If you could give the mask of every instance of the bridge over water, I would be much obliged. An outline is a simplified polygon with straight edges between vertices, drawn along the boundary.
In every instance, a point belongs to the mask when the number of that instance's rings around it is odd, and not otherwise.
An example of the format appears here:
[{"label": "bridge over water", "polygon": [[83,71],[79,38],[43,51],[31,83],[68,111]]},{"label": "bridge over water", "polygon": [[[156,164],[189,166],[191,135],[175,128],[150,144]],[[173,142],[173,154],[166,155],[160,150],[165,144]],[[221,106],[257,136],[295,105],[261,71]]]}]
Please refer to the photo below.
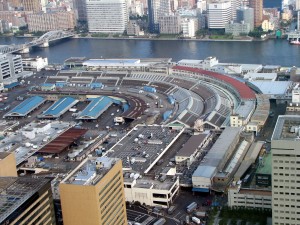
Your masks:
[{"label": "bridge over water", "polygon": [[67,38],[74,36],[74,33],[67,31],[57,30],[59,31],[51,31],[46,33],[40,37],[31,41],[27,43],[15,45],[9,45],[0,47],[0,53],[6,54],[7,53],[12,53],[16,52],[23,53],[27,53],[29,52],[31,47],[35,46],[44,47],[48,47],[50,42],[62,39]]}]

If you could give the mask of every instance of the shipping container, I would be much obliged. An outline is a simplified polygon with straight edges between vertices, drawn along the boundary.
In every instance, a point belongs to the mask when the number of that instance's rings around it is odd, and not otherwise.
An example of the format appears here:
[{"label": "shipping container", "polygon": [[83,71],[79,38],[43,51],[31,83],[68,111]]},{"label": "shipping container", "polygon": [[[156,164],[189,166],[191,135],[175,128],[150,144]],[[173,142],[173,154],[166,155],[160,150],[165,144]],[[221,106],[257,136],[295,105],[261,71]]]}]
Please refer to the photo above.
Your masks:
[{"label": "shipping container", "polygon": [[197,203],[196,202],[192,202],[191,204],[187,206],[187,212],[190,213],[194,211],[197,207]]}]

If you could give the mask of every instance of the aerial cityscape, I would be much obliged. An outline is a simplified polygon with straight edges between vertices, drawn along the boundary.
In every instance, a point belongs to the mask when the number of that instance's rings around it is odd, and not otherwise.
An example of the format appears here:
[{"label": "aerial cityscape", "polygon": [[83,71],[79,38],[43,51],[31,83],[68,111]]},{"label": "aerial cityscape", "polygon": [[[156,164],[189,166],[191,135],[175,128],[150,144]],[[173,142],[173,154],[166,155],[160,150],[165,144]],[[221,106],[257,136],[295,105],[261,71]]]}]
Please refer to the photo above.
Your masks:
[{"label": "aerial cityscape", "polygon": [[300,225],[300,127],[300,0],[0,0],[0,225],[19,224],[62,225]]}]

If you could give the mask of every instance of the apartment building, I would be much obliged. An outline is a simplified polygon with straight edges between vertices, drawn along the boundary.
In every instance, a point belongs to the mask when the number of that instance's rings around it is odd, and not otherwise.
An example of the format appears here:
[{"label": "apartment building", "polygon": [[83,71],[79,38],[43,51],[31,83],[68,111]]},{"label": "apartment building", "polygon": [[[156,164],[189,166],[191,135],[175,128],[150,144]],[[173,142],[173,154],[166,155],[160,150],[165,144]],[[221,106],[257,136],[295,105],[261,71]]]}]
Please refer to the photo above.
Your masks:
[{"label": "apartment building", "polygon": [[119,158],[88,158],[85,160],[60,183],[60,195],[64,225],[80,225],[84,224],[95,225],[106,225],[110,224],[127,225],[124,190],[123,181],[122,162]]},{"label": "apartment building", "polygon": [[171,11],[171,4],[169,0],[148,0],[148,9],[149,25],[149,29],[150,33],[159,33],[159,31],[160,31],[158,18],[161,16],[166,16],[170,15]]},{"label": "apartment building", "polygon": [[284,224],[295,225],[300,224],[300,172],[299,174],[300,166],[300,150],[299,139],[300,117],[299,115],[282,115],[278,117],[272,137],[271,143],[272,165],[272,221],[273,225],[279,225]]},{"label": "apartment building", "polygon": [[208,28],[212,29],[216,29],[225,28],[225,24],[228,24],[232,19],[232,13],[231,2],[229,1],[225,2],[221,2],[209,3],[208,6]]},{"label": "apartment building", "polygon": [[46,13],[42,13],[32,14],[27,16],[28,29],[30,32],[45,31],[43,32],[54,30],[61,30],[74,29],[75,25],[75,16],[73,11],[63,11],[61,12]]},{"label": "apartment building", "polygon": [[160,30],[160,33],[165,34],[179,34],[181,30],[180,21],[180,17],[178,16],[160,16],[158,19],[159,26]]},{"label": "apartment building", "polygon": [[0,214],[0,224],[43,224],[56,225],[53,203],[51,188],[51,181],[48,179],[39,178],[23,177],[0,177],[0,203],[1,207]]},{"label": "apartment building", "polygon": [[40,0],[22,0],[22,3],[24,11],[30,11],[37,12],[41,11],[41,4]]},{"label": "apartment building", "polygon": [[250,8],[253,8],[254,10],[254,25],[255,27],[259,27],[262,23],[263,17],[263,0],[250,0],[249,3]]},{"label": "apartment building", "polygon": [[95,0],[86,0],[87,20],[88,24],[89,32],[96,33],[122,33],[126,30],[126,26],[128,21],[128,9],[126,0],[101,0],[103,1]]},{"label": "apartment building", "polygon": [[181,25],[183,37],[188,37],[190,38],[195,37],[196,32],[198,27],[198,22],[197,18],[183,18],[181,22]]}]

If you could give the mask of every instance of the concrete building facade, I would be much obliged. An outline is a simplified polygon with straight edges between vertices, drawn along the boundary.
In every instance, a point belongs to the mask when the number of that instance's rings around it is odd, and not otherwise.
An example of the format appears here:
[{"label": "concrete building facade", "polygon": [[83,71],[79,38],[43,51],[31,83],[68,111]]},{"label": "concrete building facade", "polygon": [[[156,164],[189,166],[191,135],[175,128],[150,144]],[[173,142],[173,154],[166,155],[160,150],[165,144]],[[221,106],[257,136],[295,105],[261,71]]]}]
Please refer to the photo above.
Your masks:
[{"label": "concrete building facade", "polygon": [[244,24],[249,24],[250,26],[250,28],[251,32],[254,28],[254,9],[252,8],[247,7],[243,7],[237,10],[237,22],[241,23],[242,22],[246,23]]},{"label": "concrete building facade", "polygon": [[61,30],[74,29],[75,25],[75,16],[73,11],[68,11],[70,12],[65,11],[67,12],[44,13],[32,14],[27,16],[28,29],[30,32],[45,31],[43,32],[54,30]]},{"label": "concrete building facade", "polygon": [[231,24],[226,24],[225,27],[225,33],[228,33],[233,35],[234,36],[238,36],[242,34],[247,34],[251,31],[250,28],[250,24],[246,23],[229,23]]},{"label": "concrete building facade", "polygon": [[300,169],[299,156],[300,158],[299,132],[300,122],[300,116],[296,115],[283,115],[279,116],[273,133],[271,143],[272,165],[272,224],[277,225],[284,224],[295,225],[300,223],[300,175],[298,172]]},{"label": "concrete building facade", "polygon": [[231,21],[232,17],[232,13],[231,2],[229,1],[227,2],[223,2],[209,3],[208,6],[208,28],[212,29],[216,29],[225,28],[225,24],[227,24]]},{"label": "concrete building facade", "polygon": [[96,33],[122,33],[126,30],[126,26],[128,21],[128,9],[126,0],[104,0],[100,1],[96,0],[86,0],[87,20],[88,24],[89,32]]},{"label": "concrete building facade", "polygon": [[249,2],[249,6],[254,9],[254,25],[255,27],[259,27],[262,23],[263,17],[263,0],[250,0]]},{"label": "concrete building facade", "polygon": [[37,12],[41,11],[41,7],[40,0],[22,0],[22,4],[23,4],[24,11],[30,11]]},{"label": "concrete building facade", "polygon": [[159,33],[159,31],[160,31],[158,18],[161,16],[166,16],[170,15],[171,11],[171,5],[170,1],[166,0],[148,0],[148,8],[149,26],[149,32],[152,33]]},{"label": "concrete building facade", "polygon": [[0,54],[0,82],[8,83],[8,81],[15,80],[17,79],[18,75],[19,74],[23,72],[22,59],[20,55],[10,55]]},{"label": "concrete building facade", "polygon": [[196,18],[183,18],[181,22],[182,32],[183,37],[195,37],[195,34],[197,30],[198,25],[197,20]]},{"label": "concrete building facade", "polygon": [[176,34],[180,33],[181,29],[180,24],[180,17],[178,16],[160,16],[158,19],[159,26],[160,30],[160,33],[165,34]]},{"label": "concrete building facade", "polygon": [[127,225],[123,179],[122,166],[121,160],[113,158],[87,158],[60,183],[60,196],[62,208],[63,220],[65,225],[80,225],[84,224],[95,225],[106,225],[110,224]]}]

